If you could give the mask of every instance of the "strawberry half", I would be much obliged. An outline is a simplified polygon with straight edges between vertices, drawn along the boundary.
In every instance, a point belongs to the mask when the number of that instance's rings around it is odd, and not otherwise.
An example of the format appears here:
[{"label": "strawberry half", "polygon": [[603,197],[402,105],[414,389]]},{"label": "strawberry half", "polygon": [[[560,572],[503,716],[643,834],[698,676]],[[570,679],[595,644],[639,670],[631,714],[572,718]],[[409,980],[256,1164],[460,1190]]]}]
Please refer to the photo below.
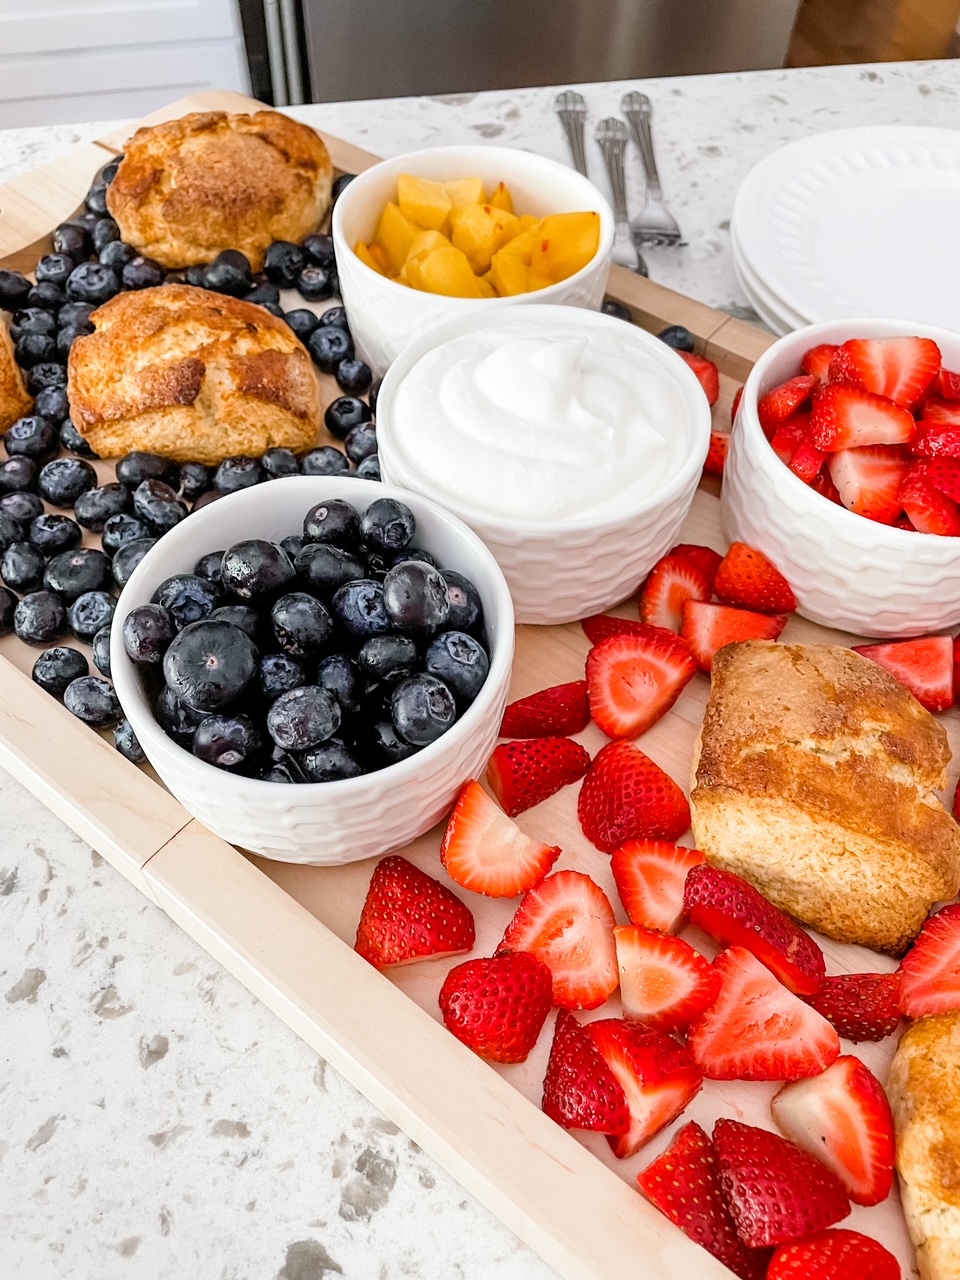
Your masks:
[{"label": "strawberry half", "polygon": [[472,913],[451,891],[402,857],[394,855],[381,859],[374,869],[358,923],[355,950],[378,969],[409,963],[426,958],[447,956],[472,950],[475,942],[475,928]]},{"label": "strawberry half", "polygon": [[924,402],[921,418],[921,423],[933,423],[938,425],[955,427],[960,426],[960,403],[932,396]]},{"label": "strawberry half", "polygon": [[719,976],[711,964],[683,939],[634,925],[617,927],[614,931],[622,1004],[624,1016],[654,1030],[671,1031],[685,1028],[717,999],[721,985]]},{"label": "strawberry half", "polygon": [[500,731],[500,737],[512,738],[565,737],[582,731],[590,721],[585,681],[578,680],[541,690],[511,703],[506,707]]},{"label": "strawberry half", "polygon": [[727,644],[758,639],[774,640],[780,635],[787,621],[786,614],[770,615],[732,607],[695,601],[687,601],[680,634],[690,648],[697,666],[704,671],[710,671],[715,654]]},{"label": "strawberry half", "polygon": [[899,337],[852,339],[841,345],[831,360],[829,372],[831,382],[844,384],[886,397],[909,409],[920,401],[939,373],[941,366],[941,353],[936,343],[930,339],[910,336]]},{"label": "strawberry half", "polygon": [[809,414],[799,414],[780,423],[770,438],[770,446],[785,466],[790,467],[797,451],[809,432]]},{"label": "strawberry half", "polygon": [[619,1019],[603,1019],[589,1024],[583,1028],[593,1041],[610,1071],[623,1090],[630,1117],[630,1127],[626,1134],[607,1137],[616,1157],[622,1159],[633,1155],[667,1124],[673,1121],[699,1091],[702,1085],[702,1077],[685,1047],[661,1032],[646,1030]]},{"label": "strawberry half", "polygon": [[954,425],[943,423],[931,422],[921,419],[909,449],[917,457],[927,459],[941,458],[960,459],[960,423]]},{"label": "strawberry half", "polygon": [[716,1122],[713,1137],[721,1179],[739,1235],[748,1246],[758,1248],[788,1242],[820,1230],[846,1217],[849,1212],[849,1200],[836,1176],[811,1156],[777,1134],[723,1117]]},{"label": "strawberry half", "polygon": [[527,951],[548,967],[552,974],[553,1002],[561,1008],[595,1008],[602,1004],[617,987],[618,977],[613,932],[615,917],[607,896],[590,877],[578,871],[564,870],[549,876],[524,896],[496,952]]},{"label": "strawberry half", "polygon": [[670,1147],[638,1175],[637,1182],[641,1191],[673,1224],[720,1261],[742,1280],[764,1280],[771,1251],[748,1248],[739,1237],[721,1185],[719,1169],[713,1144],[706,1132],[695,1122],[689,1122],[678,1131]]},{"label": "strawberry half", "polygon": [[876,1241],[856,1231],[839,1228],[822,1231],[799,1241],[780,1246],[774,1253],[765,1280],[902,1280],[901,1269],[896,1257]]},{"label": "strawberry half", "polygon": [[[589,616],[581,620],[581,626],[588,639],[594,645],[613,636],[625,635],[636,636],[657,636],[665,629],[634,620],[603,614]],[[589,706],[587,712],[589,721]]]},{"label": "strawberry half", "polygon": [[708,452],[702,469],[706,474],[718,477],[722,477],[729,448],[729,433],[711,430]]},{"label": "strawberry half", "polygon": [[918,532],[946,536],[960,536],[960,507],[927,479],[920,469],[923,464],[918,464],[907,472],[903,478],[898,493],[898,501]]},{"label": "strawberry half", "polygon": [[960,373],[949,371],[942,366],[935,384],[935,389],[938,395],[948,400],[960,401]]},{"label": "strawberry half", "polygon": [[481,1057],[500,1063],[523,1062],[535,1045],[552,1003],[550,974],[544,965],[525,952],[507,955],[469,960],[455,967],[448,974],[439,992],[439,1004],[445,1025],[460,1040]]},{"label": "strawberry half", "polygon": [[788,468],[805,483],[810,484],[820,473],[828,455],[814,445],[808,434],[805,434],[794,453]]},{"label": "strawberry half", "polygon": [[722,987],[716,1002],[689,1027],[688,1043],[696,1062],[708,1079],[793,1080],[819,1074],[836,1059],[841,1049],[836,1031],[816,1011],[790,993],[746,948],[732,947],[720,953],[713,964],[721,976]]},{"label": "strawberry half", "polygon": [[818,989],[825,972],[824,956],[818,945],[800,925],[763,896],[753,885],[733,873],[704,864],[692,868],[688,874],[684,891],[684,911],[688,919],[722,944],[746,948],[794,994],[812,994]]},{"label": "strawberry half", "polygon": [[900,974],[896,973],[867,973],[828,976],[823,979],[817,992],[806,998],[807,1002],[832,1024],[841,1036],[856,1043],[867,1041],[879,1041],[894,1033],[899,1023]]},{"label": "strawberry half", "polygon": [[599,849],[609,853],[627,840],[640,839],[677,840],[690,826],[690,811],[685,795],[676,783],[646,755],[630,743],[616,742],[603,747],[594,759],[581,787],[578,803],[578,816],[585,835]]},{"label": "strawberry half", "polygon": [[944,457],[916,462],[907,473],[908,477],[918,475],[954,502],[960,502],[960,460]]},{"label": "strawberry half", "polygon": [[487,766],[487,781],[494,796],[506,813],[512,817],[542,802],[564,787],[582,778],[589,767],[590,757],[582,746],[568,737],[549,737],[520,740],[499,744],[495,749]]},{"label": "strawberry half", "polygon": [[818,377],[805,373],[785,381],[758,399],[757,412],[761,427],[769,440],[776,431],[778,426],[807,404],[820,382]]},{"label": "strawberry half", "polygon": [[477,781],[471,779],[462,789],[448,821],[440,849],[441,862],[450,877],[465,888],[493,897],[512,897],[532,887],[547,873],[560,854],[560,847],[546,845],[524,834],[483,790]]},{"label": "strawberry half", "polygon": [[950,708],[954,702],[954,646],[950,636],[932,636],[918,639],[852,647],[854,651],[875,662],[899,680],[928,711],[937,712]]},{"label": "strawberry half", "polygon": [[541,1105],[544,1112],[563,1127],[596,1131],[611,1135],[625,1135],[632,1124],[623,1089],[611,1073],[593,1040],[570,1013],[561,1009],[558,1013],[544,1084],[544,1091]]},{"label": "strawberry half", "polygon": [[830,452],[873,445],[888,445],[908,443],[915,433],[916,423],[909,412],[889,399],[846,385],[832,383],[818,389],[814,396],[811,418],[811,439],[819,449]]},{"label": "strawberry half", "polygon": [[900,1010],[906,1017],[915,1018],[960,1009],[960,903],[943,908],[929,917],[918,936],[914,945],[901,962]]},{"label": "strawberry half", "polygon": [[710,600],[711,588],[705,576],[689,558],[670,554],[660,559],[654,567],[644,585],[639,602],[640,617],[643,622],[678,632],[682,618],[682,606],[686,599]]},{"label": "strawberry half", "polygon": [[901,512],[900,487],[909,465],[898,447],[875,445],[862,448],[841,450],[830,455],[827,465],[843,506],[857,514],[884,524],[892,524]]},{"label": "strawberry half", "polygon": [[735,422],[742,398],[744,387],[742,385],[736,390],[731,404],[730,417],[731,427]]},{"label": "strawberry half", "polygon": [[719,396],[719,372],[717,366],[711,361],[701,356],[683,351],[675,352],[692,369],[703,389],[711,406],[715,403]]},{"label": "strawberry half", "polygon": [[696,565],[706,579],[708,586],[712,593],[717,570],[722,562],[723,557],[720,553],[707,546],[699,544],[678,544],[669,551],[670,556],[681,556]]},{"label": "strawberry half", "polygon": [[718,570],[714,584],[715,593],[722,603],[771,614],[793,611],[796,607],[796,599],[785,577],[763,553],[741,542],[732,542]]},{"label": "strawberry half", "polygon": [[801,361],[801,368],[804,373],[815,376],[823,384],[829,381],[829,370],[831,361],[838,348],[835,344],[820,344],[808,350]]},{"label": "strawberry half", "polygon": [[892,1188],[895,1144],[892,1112],[881,1083],[857,1057],[846,1055],[838,1058],[818,1077],[787,1084],[771,1102],[774,1120],[783,1133],[798,1146],[820,1161],[837,1176],[853,1203],[868,1206],[878,1204],[887,1198]]},{"label": "strawberry half", "polygon": [[636,925],[666,933],[674,933],[680,928],[683,918],[683,901],[685,880],[691,868],[704,863],[704,856],[701,851],[658,840],[628,840],[614,850],[611,860],[611,869],[621,901],[631,922]]},{"label": "strawberry half", "polygon": [[610,738],[636,737],[654,724],[673,706],[682,690],[696,672],[696,665],[686,644],[672,633],[664,631],[661,636],[618,636],[602,641],[591,649],[586,660],[586,679],[589,706],[594,722]]}]

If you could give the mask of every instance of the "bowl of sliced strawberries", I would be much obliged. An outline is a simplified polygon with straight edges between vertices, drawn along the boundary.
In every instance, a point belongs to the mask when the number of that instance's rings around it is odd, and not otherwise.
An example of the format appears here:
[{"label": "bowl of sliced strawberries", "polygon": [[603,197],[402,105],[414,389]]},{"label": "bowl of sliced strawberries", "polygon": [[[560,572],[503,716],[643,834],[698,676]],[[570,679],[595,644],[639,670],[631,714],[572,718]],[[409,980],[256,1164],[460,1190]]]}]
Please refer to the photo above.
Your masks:
[{"label": "bowl of sliced strawberries", "polygon": [[761,551],[788,580],[801,614],[818,623],[876,637],[908,637],[960,624],[960,334],[938,327],[881,319],[854,319],[809,326],[778,340],[756,363],[744,387],[731,438],[722,491],[722,516],[727,535]]}]

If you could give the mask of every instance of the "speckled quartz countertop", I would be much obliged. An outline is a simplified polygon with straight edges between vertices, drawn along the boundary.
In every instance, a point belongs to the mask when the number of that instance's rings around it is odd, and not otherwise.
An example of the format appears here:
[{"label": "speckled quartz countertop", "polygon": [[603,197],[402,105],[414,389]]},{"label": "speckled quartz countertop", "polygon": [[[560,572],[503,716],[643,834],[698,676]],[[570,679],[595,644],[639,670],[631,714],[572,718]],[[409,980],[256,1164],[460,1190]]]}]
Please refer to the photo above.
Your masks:
[{"label": "speckled quartz countertop", "polygon": [[[26,1280],[167,1280],[314,1280],[341,1275],[351,1280],[545,1280],[555,1274],[153,906],[7,775],[0,771],[0,1181],[0,1275]],[[584,86],[590,125],[617,110],[622,91],[641,86],[655,102],[655,134],[665,193],[689,244],[649,252],[652,278],[740,316],[754,318],[736,284],[729,256],[727,222],[737,182],[757,160],[786,141],[820,130],[885,122],[960,127],[960,62],[939,62],[766,72]],[[318,105],[293,110],[306,121],[382,155],[443,143],[489,141],[568,158],[552,112],[553,89],[535,89],[421,99]],[[9,178],[103,132],[104,123],[0,132],[0,179]],[[636,209],[642,188],[634,155],[628,157],[630,206]],[[590,173],[601,173],[600,157],[590,142]]]}]

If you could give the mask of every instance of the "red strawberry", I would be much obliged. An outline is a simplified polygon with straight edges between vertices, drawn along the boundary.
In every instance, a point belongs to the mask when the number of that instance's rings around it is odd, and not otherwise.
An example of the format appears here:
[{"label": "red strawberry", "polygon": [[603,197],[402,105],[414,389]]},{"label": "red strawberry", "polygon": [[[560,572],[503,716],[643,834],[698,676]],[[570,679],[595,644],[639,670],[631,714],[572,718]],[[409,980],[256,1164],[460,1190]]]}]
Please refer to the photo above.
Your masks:
[{"label": "red strawberry", "polygon": [[720,991],[720,978],[711,964],[683,939],[630,924],[615,928],[614,933],[624,1016],[656,1030],[671,1031],[685,1028],[714,1002]]},{"label": "red strawberry", "polygon": [[824,956],[816,942],[790,917],[769,901],[752,884],[730,872],[704,864],[692,868],[688,874],[684,891],[684,912],[688,919],[722,944],[747,948],[794,994],[812,994],[818,989],[825,972]]},{"label": "red strawberry", "polygon": [[811,487],[828,500],[842,506],[842,500],[834,482],[828,466],[825,466],[811,482]]},{"label": "red strawberry", "polygon": [[771,1103],[774,1120],[781,1131],[798,1146],[820,1161],[838,1177],[852,1202],[862,1205],[875,1205],[886,1199],[892,1189],[895,1140],[891,1108],[880,1082],[857,1057],[846,1055],[840,1057],[819,1076],[785,1085]]},{"label": "red strawberry", "polygon": [[933,636],[918,639],[869,645],[853,646],[854,651],[875,662],[899,680],[928,711],[935,712],[944,711],[954,704],[954,661],[953,642],[950,636]]},{"label": "red strawberry", "polygon": [[960,401],[960,373],[949,371],[941,367],[935,386],[936,394],[948,400]]},{"label": "red strawberry", "polygon": [[662,634],[665,629],[629,619],[603,614],[589,616],[581,620],[581,626],[588,639],[594,645],[613,636],[624,635],[654,637]]},{"label": "red strawberry", "polygon": [[689,601],[685,604],[681,635],[690,647],[697,665],[704,671],[710,671],[714,657],[719,649],[731,643],[757,639],[776,640],[786,624],[786,614],[772,615],[721,605]]},{"label": "red strawberry", "polygon": [[581,788],[578,804],[578,816],[585,835],[599,849],[609,853],[626,840],[639,839],[677,840],[690,826],[690,814],[688,802],[679,786],[647,756],[629,742],[614,742],[602,748],[593,761]]},{"label": "red strawberry", "polygon": [[621,901],[632,923],[647,928],[669,933],[677,932],[682,922],[684,884],[688,871],[705,860],[702,852],[668,842],[655,840],[628,840],[613,851],[611,869]]},{"label": "red strawberry", "polygon": [[770,440],[771,447],[785,466],[790,467],[797,450],[805,438],[809,429],[809,414],[799,414],[786,420],[778,425]]},{"label": "red strawberry", "polygon": [[828,455],[815,446],[809,436],[805,436],[798,446],[789,465],[790,470],[806,483],[810,484],[821,471]]},{"label": "red strawberry", "polygon": [[758,399],[757,412],[761,427],[768,438],[772,437],[779,425],[788,419],[805,405],[810,399],[815,388],[819,387],[819,379],[815,376],[803,374],[785,381]]},{"label": "red strawberry", "polygon": [[740,386],[735,393],[731,405],[730,421],[732,426],[736,419],[737,414],[742,398],[744,387]]},{"label": "red strawberry", "polygon": [[746,948],[732,947],[720,953],[714,962],[723,983],[717,1001],[689,1028],[688,1043],[695,1060],[708,1079],[791,1080],[819,1074],[839,1056],[840,1046],[836,1031],[816,1011],[790,993]]},{"label": "red strawberry", "polygon": [[960,696],[960,636],[954,638],[953,648],[954,662],[953,672],[954,692],[954,701]]},{"label": "red strawberry", "polygon": [[657,721],[673,706],[682,690],[696,672],[696,665],[686,644],[670,631],[660,636],[616,636],[600,642],[591,649],[585,662],[589,706],[594,721],[609,738],[637,737]]},{"label": "red strawberry", "polygon": [[546,845],[524,834],[481,788],[478,782],[471,780],[462,789],[448,821],[440,849],[441,862],[451,878],[464,887],[492,897],[513,897],[535,885],[549,870],[561,852],[559,847]]},{"label": "red strawberry", "polygon": [[899,448],[893,446],[875,445],[862,448],[841,450],[832,454],[828,460],[829,472],[844,506],[857,514],[884,524],[892,524],[901,512],[899,490],[908,465]]},{"label": "red strawberry", "polygon": [[523,898],[498,947],[498,954],[510,951],[525,951],[534,955],[551,970],[553,985],[553,1002],[562,1008],[597,1008],[616,990],[618,979],[613,931],[615,919],[609,900],[597,884],[588,876],[578,871],[564,870],[548,876]]},{"label": "red strawberry", "polygon": [[902,1273],[897,1259],[876,1241],[856,1231],[839,1228],[820,1232],[800,1241],[782,1245],[775,1251],[765,1280],[902,1280]]},{"label": "red strawberry", "polygon": [[681,556],[695,564],[707,580],[708,586],[712,592],[717,570],[722,562],[722,555],[711,548],[700,544],[678,544],[669,551],[670,556]]},{"label": "red strawberry", "polygon": [[693,1121],[678,1131],[670,1147],[638,1175],[637,1183],[642,1192],[673,1223],[743,1280],[764,1280],[770,1251],[748,1248],[739,1237],[723,1191],[713,1143],[703,1129]]},{"label": "red strawberry", "polygon": [[562,1009],[557,1014],[554,1036],[544,1082],[542,1110],[562,1127],[597,1131],[610,1135],[626,1135],[632,1123],[623,1089],[613,1076],[592,1039],[570,1013]]},{"label": "red strawberry", "polygon": [[940,909],[928,918],[911,950],[905,956],[900,965],[901,984],[900,1009],[905,1016],[915,1018],[960,1009],[960,903]]},{"label": "red strawberry", "polygon": [[913,464],[907,476],[918,475],[953,501],[960,502],[960,460],[943,457],[927,460]]},{"label": "red strawberry", "polygon": [[451,891],[402,857],[390,856],[379,861],[374,869],[358,925],[355,950],[378,969],[409,963],[429,957],[447,956],[471,950],[475,941],[475,928],[472,913]]},{"label": "red strawberry", "polygon": [[729,434],[725,432],[714,431],[710,435],[710,443],[703,469],[706,474],[721,477],[723,473],[729,446]]},{"label": "red strawberry", "polygon": [[682,618],[682,604],[687,599],[710,600],[711,588],[705,576],[697,566],[686,557],[671,554],[661,558],[653,568],[643,587],[639,603],[640,618],[643,622],[678,632]]},{"label": "red strawberry", "polygon": [[960,507],[926,479],[918,465],[908,471],[901,482],[898,493],[898,501],[918,532],[948,536],[960,536]]},{"label": "red strawberry", "polygon": [[564,787],[582,778],[589,767],[590,757],[582,746],[569,738],[550,737],[500,743],[495,749],[487,766],[487,780],[493,795],[507,814],[512,817],[542,802]]},{"label": "red strawberry", "polygon": [[732,542],[718,570],[714,585],[715,593],[722,603],[766,613],[790,612],[796,608],[796,599],[786,579],[763,553],[741,542]]},{"label": "red strawberry", "polygon": [[849,1212],[848,1199],[837,1177],[811,1156],[777,1134],[723,1117],[716,1122],[713,1137],[721,1179],[738,1233],[747,1245],[756,1248],[788,1242],[822,1229],[846,1217]]},{"label": "red strawberry", "polygon": [[960,405],[956,401],[943,399],[939,397],[930,397],[924,403],[921,418],[921,423],[933,423],[938,425],[955,427],[960,426]]},{"label": "red strawberry", "polygon": [[801,368],[804,373],[815,376],[822,383],[829,382],[829,369],[833,356],[839,348],[834,344],[821,344],[808,350],[801,361]]},{"label": "red strawberry", "polygon": [[590,719],[585,680],[578,680],[541,690],[511,703],[506,708],[500,730],[500,737],[511,738],[564,737],[580,732],[588,725]]},{"label": "red strawberry", "polygon": [[921,418],[916,433],[910,445],[911,452],[916,456],[922,458],[942,458],[960,459],[960,424],[939,423]]},{"label": "red strawberry", "polygon": [[702,1077],[685,1047],[669,1036],[654,1030],[648,1030],[617,1019],[602,1019],[583,1028],[593,1041],[614,1077],[623,1089],[631,1121],[630,1129],[623,1135],[607,1137],[615,1156],[622,1159],[633,1155],[667,1124],[672,1123],[702,1087]]},{"label": "red strawberry", "polygon": [[829,373],[831,382],[844,384],[888,398],[909,409],[918,403],[941,369],[941,353],[936,343],[929,339],[917,337],[850,339],[841,345],[831,361]]},{"label": "red strawberry", "polygon": [[831,383],[818,389],[814,397],[811,418],[811,437],[814,444],[822,450],[830,452],[873,445],[890,445],[910,442],[915,432],[916,424],[910,412],[888,399],[847,385]]},{"label": "red strawberry", "polygon": [[716,365],[711,361],[701,356],[678,350],[677,353],[693,371],[701,385],[711,406],[715,403],[719,396],[719,372]]},{"label": "red strawberry", "polygon": [[824,977],[817,992],[807,997],[807,1002],[832,1024],[841,1036],[854,1042],[882,1040],[896,1031],[900,1016],[899,1006],[900,978],[899,973],[865,973],[836,975]]},{"label": "red strawberry", "polygon": [[552,1003],[550,970],[526,952],[469,960],[449,971],[439,993],[439,1004],[445,1025],[460,1040],[480,1056],[499,1063],[522,1063],[534,1047]]}]

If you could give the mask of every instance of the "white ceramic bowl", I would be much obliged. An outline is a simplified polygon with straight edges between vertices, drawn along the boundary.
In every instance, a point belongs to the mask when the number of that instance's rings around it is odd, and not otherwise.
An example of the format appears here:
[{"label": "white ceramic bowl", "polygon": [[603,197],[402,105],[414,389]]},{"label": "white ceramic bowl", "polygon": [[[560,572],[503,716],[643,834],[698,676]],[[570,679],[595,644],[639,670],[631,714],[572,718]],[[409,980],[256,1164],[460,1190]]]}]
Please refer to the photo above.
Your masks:
[{"label": "white ceramic bowl", "polygon": [[378,450],[383,478],[450,506],[483,539],[498,561],[510,587],[518,622],[550,625],[572,621],[606,609],[631,594],[660,557],[673,545],[691,504],[709,446],[711,415],[703,390],[689,367],[665,344],[639,328],[598,312],[551,306],[528,306],[513,319],[557,326],[570,333],[587,336],[596,330],[612,330],[649,354],[678,387],[689,409],[686,426],[690,441],[681,467],[664,487],[624,515],[548,521],[497,517],[433,489],[403,454],[403,426],[394,409],[398,387],[416,362],[435,346],[465,333],[499,324],[497,314],[477,314],[450,321],[409,346],[389,368],[377,399]]},{"label": "white ceramic bowl", "polygon": [[802,328],[778,340],[758,359],[747,380],[731,439],[722,488],[722,518],[726,535],[760,549],[787,578],[797,598],[799,613],[815,622],[870,637],[907,637],[954,627],[960,622],[960,538],[922,534],[886,526],[857,515],[824,498],[794,475],[776,456],[762,432],[756,410],[757,399],[775,386],[800,372],[801,357],[809,348],[822,343],[841,343],[851,338],[915,334],[936,340],[948,368],[960,369],[960,334],[939,327],[895,320],[866,318],[827,322]]},{"label": "white ceramic bowl", "polygon": [[[607,201],[590,181],[560,163],[525,151],[484,145],[439,147],[413,152],[381,162],[354,178],[334,206],[332,225],[341,294],[358,354],[380,377],[405,346],[443,321],[520,304],[551,302],[597,310],[605,293],[614,231],[613,214]],[[438,181],[478,175],[489,190],[503,180],[514,195],[516,211],[541,216],[553,213],[594,210],[600,214],[600,240],[596,255],[585,267],[565,280],[539,291],[507,298],[479,299],[452,298],[422,292],[386,279],[360,261],[353,250],[358,240],[370,241],[385,203],[396,198],[397,176],[403,172]]]},{"label": "white ceramic bowl", "polygon": [[[293,477],[272,481],[227,497],[194,514],[162,538],[137,567],[120,596],[111,644],[112,676],[120,702],[148,758],[164,783],[189,812],[227,841],[268,858],[313,865],[340,864],[399,849],[438,822],[449,809],[461,784],[482,771],[497,738],[508,690],[514,647],[514,618],[508,588],[492,556],[473,533],[452,515],[422,497],[374,482],[328,477]],[[253,536],[274,540],[300,532],[308,508],[327,498],[344,498],[361,511],[380,497],[395,497],[410,506],[417,520],[416,543],[474,581],[483,603],[491,657],[490,674],[475,701],[445,735],[410,758],[374,773],[343,781],[287,785],[239,777],[203,763],[168,738],[155,720],[139,673],[124,651],[120,623],[133,607],[148,602],[158,585],[174,573],[189,572],[201,555]]]}]

